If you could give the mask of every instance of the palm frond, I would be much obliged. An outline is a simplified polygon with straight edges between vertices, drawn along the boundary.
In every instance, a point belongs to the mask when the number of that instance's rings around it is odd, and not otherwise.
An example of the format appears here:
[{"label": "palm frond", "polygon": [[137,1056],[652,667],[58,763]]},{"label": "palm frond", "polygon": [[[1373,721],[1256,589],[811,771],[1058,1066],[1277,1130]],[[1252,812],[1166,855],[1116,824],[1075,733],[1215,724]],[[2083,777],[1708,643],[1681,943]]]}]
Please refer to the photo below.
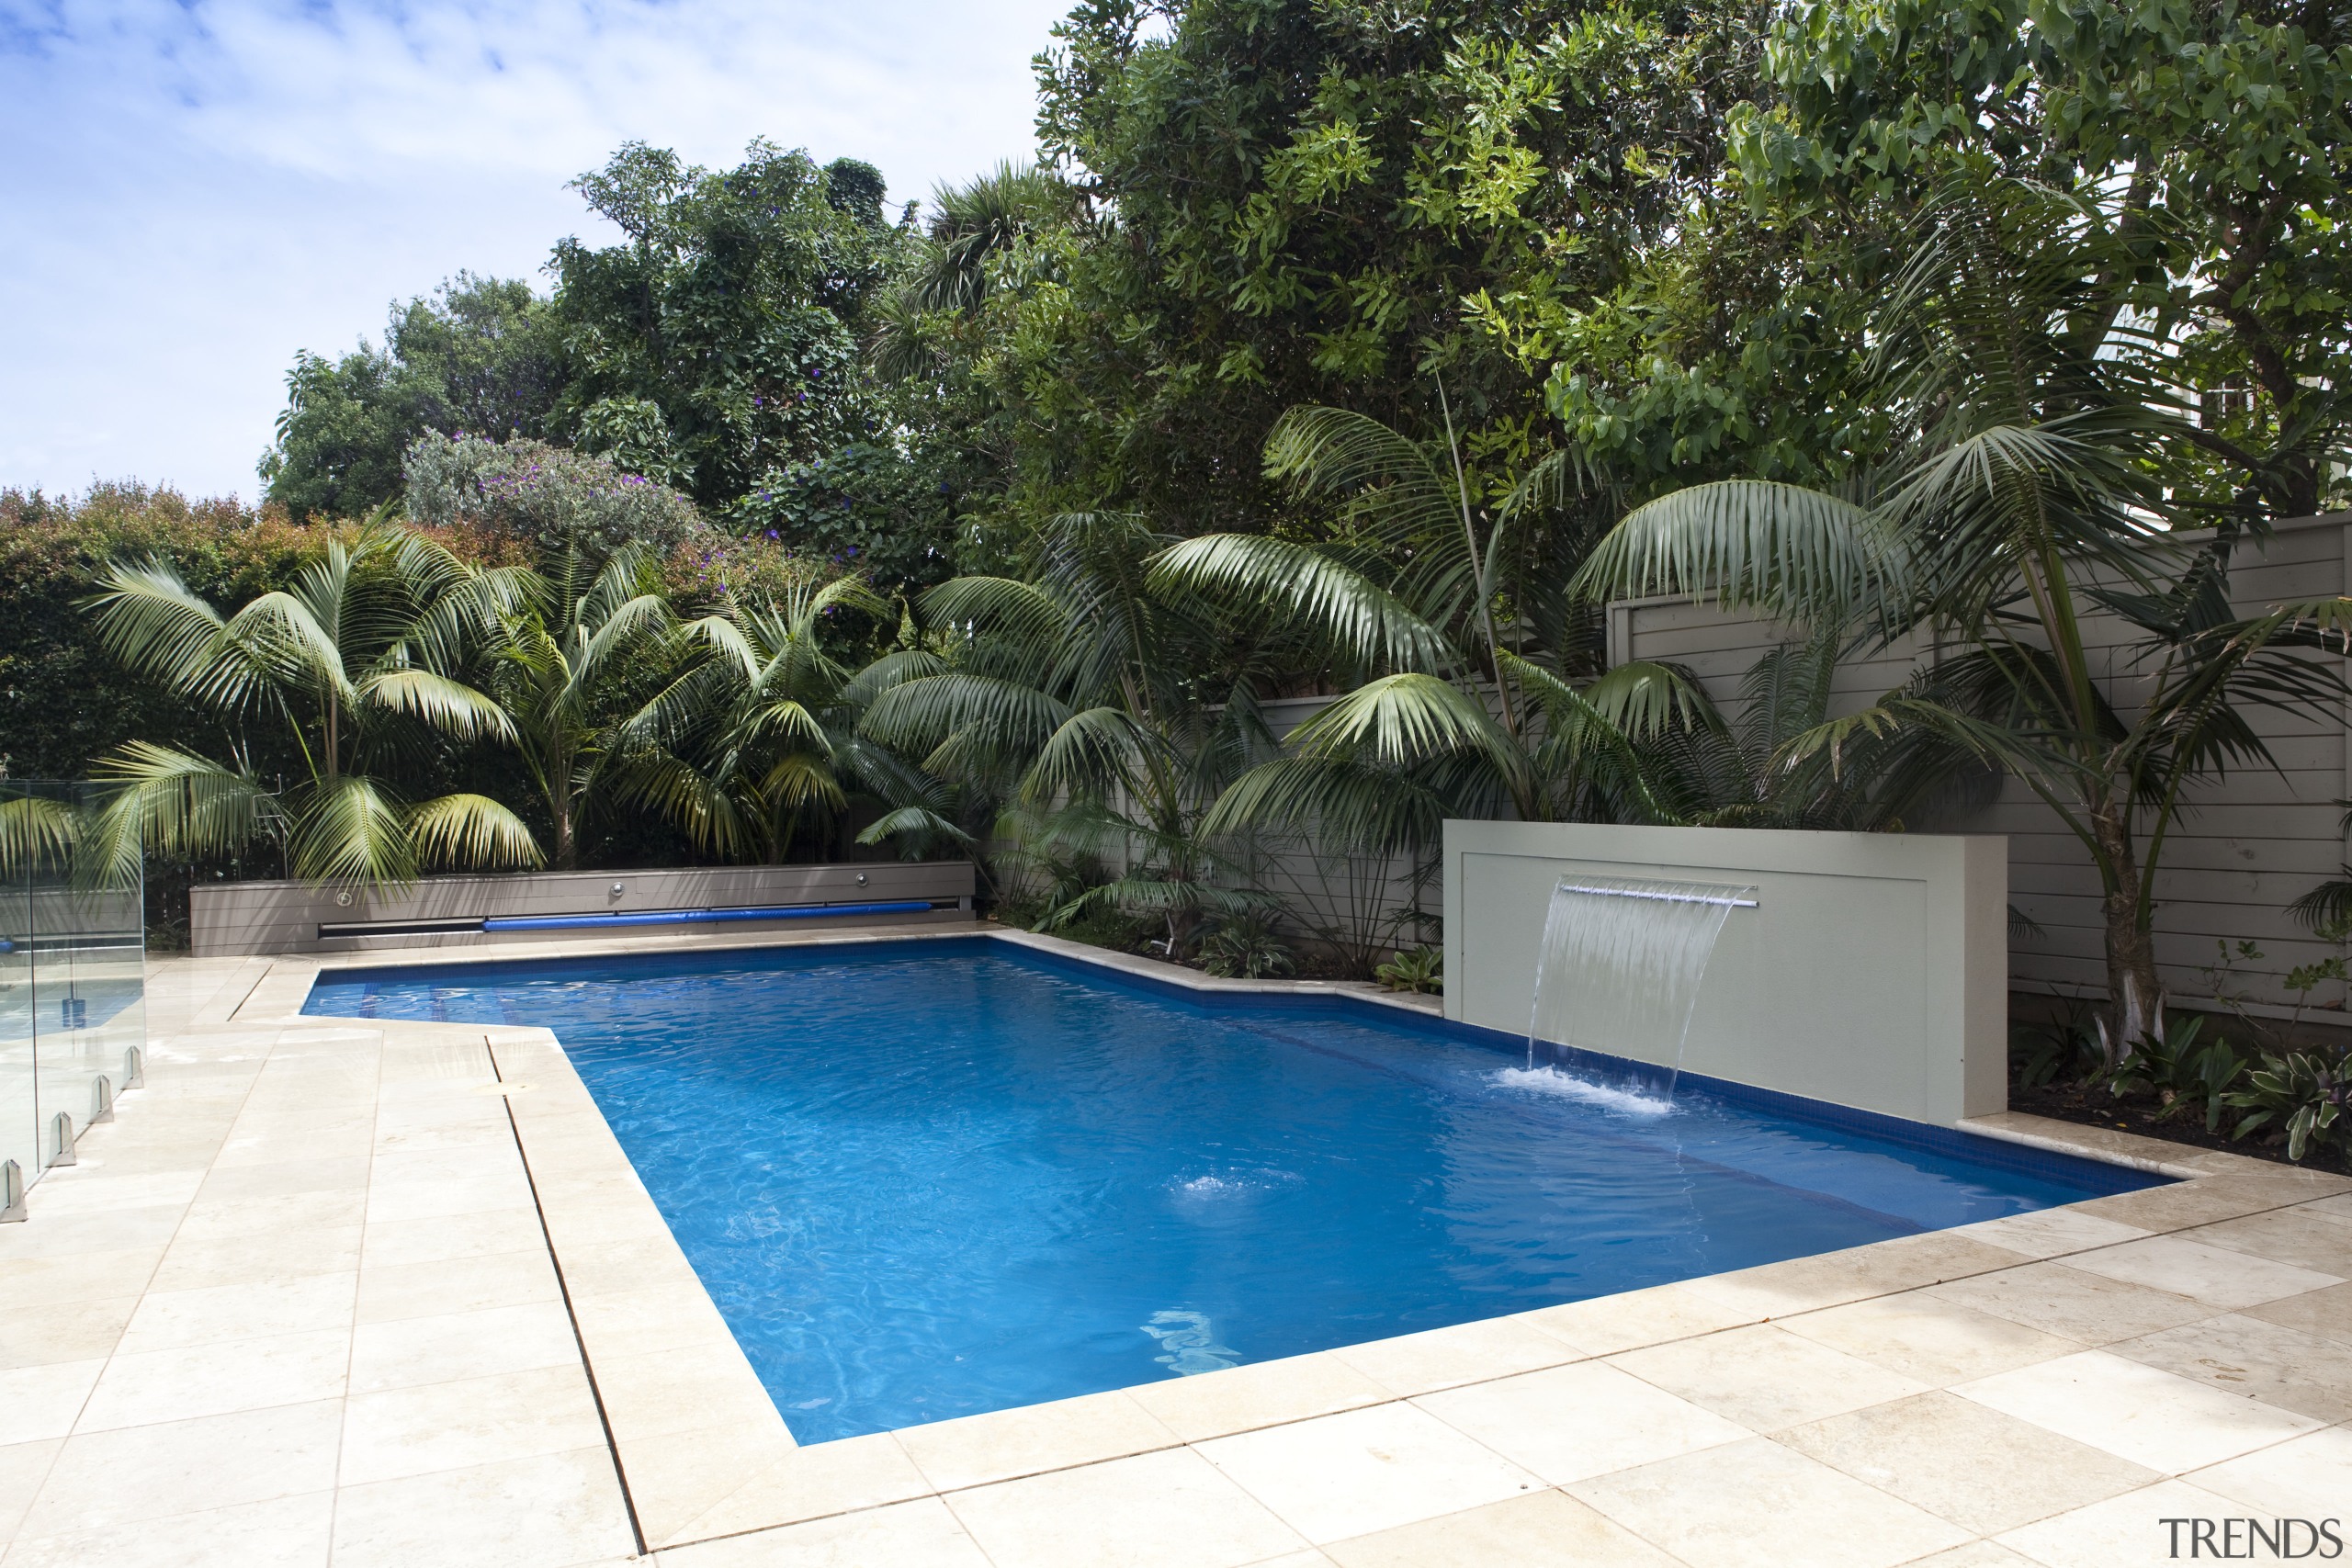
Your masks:
[{"label": "palm frond", "polygon": [[1442,672],[1461,662],[1444,636],[1390,592],[1317,548],[1262,536],[1209,535],[1181,542],[1152,558],[1149,582],[1156,592],[1189,592],[1228,610],[1274,610],[1310,631],[1348,662],[1362,670]]},{"label": "palm frond", "polygon": [[1736,479],[1692,486],[1637,507],[1606,536],[1571,581],[1570,592],[1591,602],[1678,593],[1821,626],[1839,626],[1864,611],[1893,613],[1905,597],[1910,568],[1895,533],[1868,510],[1826,493],[1771,481]]},{"label": "palm frond", "polygon": [[295,874],[312,885],[400,886],[414,882],[417,874],[416,849],[401,806],[370,778],[346,774],[320,780],[302,794],[291,817],[288,852]]},{"label": "palm frond", "polygon": [[420,669],[393,669],[373,672],[363,678],[353,694],[358,704],[379,711],[413,716],[441,733],[460,739],[485,739],[511,742],[516,734],[509,716],[493,698],[454,678]]},{"label": "palm frond", "polygon": [[415,857],[419,865],[441,865],[461,870],[522,868],[542,864],[545,857],[528,827],[506,807],[481,795],[459,793],[437,797],[416,806],[408,816],[408,829],[413,840]]},{"label": "palm frond", "polygon": [[1449,682],[1426,674],[1406,673],[1379,678],[1342,695],[1293,733],[1290,742],[1299,755],[1311,758],[1359,756],[1394,767],[1409,766],[1436,755],[1465,752],[1478,754],[1509,770],[1523,765],[1510,739],[1479,700]]}]

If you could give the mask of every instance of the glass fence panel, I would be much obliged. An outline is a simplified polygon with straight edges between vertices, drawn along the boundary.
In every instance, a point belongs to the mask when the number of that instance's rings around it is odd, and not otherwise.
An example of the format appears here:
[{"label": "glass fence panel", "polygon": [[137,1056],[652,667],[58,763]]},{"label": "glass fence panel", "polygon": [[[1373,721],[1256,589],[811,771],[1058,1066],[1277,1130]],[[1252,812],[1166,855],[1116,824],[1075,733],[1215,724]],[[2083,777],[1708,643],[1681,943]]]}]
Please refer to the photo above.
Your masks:
[{"label": "glass fence panel", "polygon": [[[141,1065],[145,1044],[142,892],[134,874],[129,885],[96,881],[77,860],[75,848],[112,792],[88,784],[27,782],[10,785],[0,810],[8,814],[5,841],[9,903],[0,905],[0,935],[10,950],[0,955],[0,1047],[10,1071],[0,1086],[0,1112],[9,1120],[6,1138],[26,1144],[31,1157],[17,1156],[25,1182],[58,1160],[92,1122],[103,1117]],[[29,1138],[15,1130],[28,1123]]]},{"label": "glass fence panel", "polygon": [[0,780],[0,1162],[14,1162],[13,1174],[0,1163],[0,1173],[11,1189],[0,1194],[0,1204],[14,1201],[43,1167],[40,1153],[38,1101],[35,1080],[34,984],[29,863],[18,845],[35,832],[40,809],[24,785]]}]

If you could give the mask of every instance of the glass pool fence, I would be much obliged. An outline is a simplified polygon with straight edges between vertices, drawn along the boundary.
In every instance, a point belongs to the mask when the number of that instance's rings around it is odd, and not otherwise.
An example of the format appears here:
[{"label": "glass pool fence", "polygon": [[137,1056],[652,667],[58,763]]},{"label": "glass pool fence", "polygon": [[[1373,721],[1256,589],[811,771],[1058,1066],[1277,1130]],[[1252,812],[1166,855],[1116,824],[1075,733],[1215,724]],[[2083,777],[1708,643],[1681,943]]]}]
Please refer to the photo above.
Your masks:
[{"label": "glass pool fence", "polygon": [[99,883],[78,849],[119,787],[88,783],[0,780],[0,1211],[9,1219],[22,1218],[24,1190],[53,1165],[72,1162],[74,1141],[88,1125],[109,1115],[114,1097],[141,1079],[145,1047],[143,891],[139,868]]}]

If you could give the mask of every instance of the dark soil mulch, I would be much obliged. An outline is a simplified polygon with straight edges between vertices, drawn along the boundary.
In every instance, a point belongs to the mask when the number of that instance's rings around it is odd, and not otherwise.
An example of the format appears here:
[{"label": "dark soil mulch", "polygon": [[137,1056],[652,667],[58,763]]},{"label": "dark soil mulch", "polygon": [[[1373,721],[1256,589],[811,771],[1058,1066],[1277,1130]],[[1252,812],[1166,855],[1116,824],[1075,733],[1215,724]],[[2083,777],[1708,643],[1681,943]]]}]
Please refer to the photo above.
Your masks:
[{"label": "dark soil mulch", "polygon": [[[2200,1115],[2188,1113],[2165,1118],[2157,1102],[2143,1096],[2118,1100],[2103,1088],[2054,1084],[2029,1089],[2011,1087],[2009,1110],[2092,1126],[2113,1128],[2194,1147],[2217,1149],[2288,1164],[2284,1136],[2271,1138],[2258,1133],[2242,1141],[2233,1141],[2228,1134],[2237,1113],[2228,1113],[2220,1133],[2208,1133]],[[2301,1167],[2352,1176],[2352,1160],[2342,1145],[2307,1148]]]}]

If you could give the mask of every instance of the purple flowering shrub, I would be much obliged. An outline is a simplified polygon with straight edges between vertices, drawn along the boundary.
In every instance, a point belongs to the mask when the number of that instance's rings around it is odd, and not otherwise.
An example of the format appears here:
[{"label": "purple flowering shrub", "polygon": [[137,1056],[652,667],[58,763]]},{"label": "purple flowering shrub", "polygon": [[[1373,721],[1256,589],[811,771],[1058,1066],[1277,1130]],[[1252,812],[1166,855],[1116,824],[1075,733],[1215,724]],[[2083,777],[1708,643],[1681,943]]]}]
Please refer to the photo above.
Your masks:
[{"label": "purple flowering shrub", "polygon": [[464,433],[453,437],[428,432],[410,446],[403,458],[408,513],[413,521],[431,526],[486,528],[528,540],[535,547],[560,549],[572,545],[599,557],[632,542],[661,558],[707,537],[710,531],[689,499],[665,485],[624,470],[604,458],[524,438],[495,442]]}]

